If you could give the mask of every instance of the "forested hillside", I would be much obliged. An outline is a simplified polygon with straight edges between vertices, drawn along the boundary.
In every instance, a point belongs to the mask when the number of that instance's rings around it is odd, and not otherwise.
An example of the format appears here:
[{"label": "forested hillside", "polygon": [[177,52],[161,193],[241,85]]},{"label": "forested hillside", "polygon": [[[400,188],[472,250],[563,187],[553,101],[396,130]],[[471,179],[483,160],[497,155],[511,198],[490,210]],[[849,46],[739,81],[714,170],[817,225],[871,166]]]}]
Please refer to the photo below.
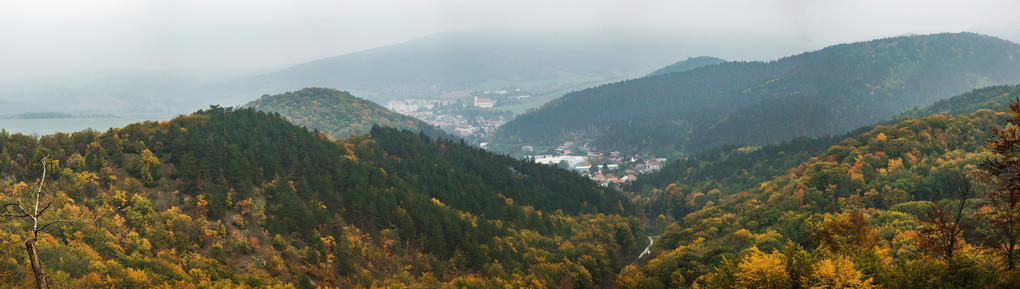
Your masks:
[{"label": "forested hillside", "polygon": [[[103,132],[60,133],[36,138],[19,134],[0,133],[0,201],[5,213],[16,212],[21,204],[30,204],[44,171],[48,172],[42,184],[43,222],[62,221],[39,232],[37,252],[52,288],[229,287],[274,288],[457,287],[610,287],[621,267],[643,247],[643,226],[633,206],[617,191],[604,189],[570,172],[486,152],[459,142],[430,138],[422,134],[375,126],[369,134],[336,141],[285,121],[281,117],[254,110],[215,107],[165,122],[145,122]],[[0,284],[18,288],[35,287],[24,244],[32,237],[23,228],[32,221],[13,213],[0,223]]]},{"label": "forested hillside", "polygon": [[903,111],[928,104],[982,86],[1020,82],[1020,45],[993,37],[968,33],[900,37],[834,46],[769,62],[731,62],[675,73],[651,76],[602,86],[568,94],[504,125],[498,133],[499,141],[511,143],[554,143],[569,139],[590,139],[600,148],[630,152],[646,152],[662,154],[678,151],[690,154],[726,144],[755,146],[782,142],[798,136],[820,136],[826,134],[838,134],[892,117]]},{"label": "forested hillside", "polygon": [[[745,162],[743,155],[755,152],[729,153],[728,159],[704,159],[698,166],[693,158],[670,166],[690,168],[677,182],[645,191],[634,200],[661,224],[667,224],[653,251],[653,259],[626,268],[616,282],[620,288],[674,288],[694,285],[721,288],[848,286],[856,288],[922,288],[943,287],[1000,288],[1015,287],[1019,281],[1007,242],[1017,236],[1015,231],[1002,231],[998,223],[1009,215],[1010,208],[995,200],[996,177],[988,177],[986,160],[997,158],[984,145],[996,139],[991,127],[1005,128],[1010,114],[981,109],[975,113],[951,116],[936,115],[875,128],[843,141],[799,165],[758,184],[747,174],[772,172],[759,165],[785,165],[783,154],[750,162],[759,166],[726,170],[725,163]],[[951,100],[960,105],[1015,96],[1016,87],[994,87],[965,94]],[[811,140],[800,140],[759,149],[774,153],[781,148],[809,147]],[[720,191],[747,186],[746,191]]]},{"label": "forested hillside", "polygon": [[[812,138],[798,138],[778,144],[756,147],[722,146],[671,162],[659,171],[646,175],[631,185],[628,190],[633,197],[639,195],[652,198],[647,201],[646,212],[653,217],[659,214],[674,218],[681,218],[688,213],[690,208],[682,206],[675,206],[678,202],[665,199],[669,196],[661,192],[667,190],[677,190],[699,192],[718,198],[754,189],[761,183],[772,179],[816,156],[825,152],[832,146],[847,138],[854,138],[873,129],[873,126],[866,126],[844,134]],[[1020,95],[1020,85],[1010,85],[981,88],[941,101],[929,106],[910,110],[883,123],[887,125],[894,125],[899,122],[926,116],[941,114],[951,115],[972,113],[980,109],[1003,110],[1010,100]]]},{"label": "forested hillside", "polygon": [[451,137],[439,129],[415,118],[391,111],[373,102],[352,95],[347,92],[326,88],[306,88],[301,90],[275,95],[264,95],[258,99],[249,103],[244,106],[271,113],[277,113],[293,123],[326,133],[330,138],[341,139],[368,133],[374,125],[414,131],[422,131],[433,137]]},{"label": "forested hillside", "polygon": [[981,109],[988,109],[996,111],[1001,111],[1007,108],[1010,101],[1015,100],[1020,94],[1020,85],[1015,84],[1013,85],[1006,85],[992,86],[978,89],[946,99],[938,101],[931,105],[909,110],[890,120],[886,123],[893,124],[901,120],[916,118],[939,114],[947,115],[968,114]]},{"label": "forested hillside", "polygon": [[[723,197],[753,189],[763,182],[770,180],[814,157],[824,152],[831,146],[850,136],[856,136],[871,129],[867,127],[842,135],[814,138],[799,138],[778,144],[759,147],[747,147],[725,146],[711,149],[670,163],[660,170],[644,176],[630,185],[627,190],[630,197],[638,197],[648,216],[654,217],[662,214],[671,220],[680,219],[695,209],[684,205],[684,201],[675,199],[676,195],[665,194],[664,191],[676,191],[699,192],[711,199],[717,200]],[[660,229],[669,223],[654,219],[649,221]]]}]

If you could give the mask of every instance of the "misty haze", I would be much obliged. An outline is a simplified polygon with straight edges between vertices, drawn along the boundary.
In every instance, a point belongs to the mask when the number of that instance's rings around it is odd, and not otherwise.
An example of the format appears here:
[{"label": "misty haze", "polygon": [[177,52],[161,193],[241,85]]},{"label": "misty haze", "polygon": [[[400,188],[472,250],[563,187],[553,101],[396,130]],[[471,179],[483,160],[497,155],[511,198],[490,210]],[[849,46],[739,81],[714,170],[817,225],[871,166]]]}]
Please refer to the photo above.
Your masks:
[{"label": "misty haze", "polygon": [[512,1],[131,1],[81,1],[0,2],[0,202],[0,283],[2,288],[662,288],[1020,288],[1020,189],[1017,134],[1020,129],[1020,2],[1003,0],[951,1],[624,1],[620,0]]}]

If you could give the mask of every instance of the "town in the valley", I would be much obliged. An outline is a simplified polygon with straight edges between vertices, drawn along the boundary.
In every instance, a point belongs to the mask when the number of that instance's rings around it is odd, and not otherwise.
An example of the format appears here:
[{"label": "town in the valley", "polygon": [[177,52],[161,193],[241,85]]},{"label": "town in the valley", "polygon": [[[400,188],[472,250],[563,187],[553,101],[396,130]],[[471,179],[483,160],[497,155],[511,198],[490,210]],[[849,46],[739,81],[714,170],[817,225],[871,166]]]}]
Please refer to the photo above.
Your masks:
[{"label": "town in the valley", "polygon": [[[593,180],[606,187],[618,187],[638,179],[638,175],[656,171],[666,164],[667,158],[645,158],[639,155],[625,156],[616,150],[607,154],[600,153],[597,148],[587,144],[579,146],[569,141],[564,143],[555,149],[556,154],[534,155],[528,155],[527,158],[539,163],[559,166],[576,171],[583,176]],[[533,148],[526,146],[521,149],[526,151]]]},{"label": "town in the valley", "polygon": [[391,101],[386,104],[386,108],[399,113],[415,117],[451,133],[472,141],[479,142],[485,139],[500,126],[508,121],[513,117],[513,113],[493,108],[520,103],[521,100],[530,98],[530,95],[522,94],[520,88],[513,91],[504,89],[465,93],[453,93],[442,96],[437,99],[412,99]]},{"label": "town in the valley", "polygon": [[[498,108],[517,104],[531,96],[520,89],[501,89],[471,92],[434,99],[418,99],[396,100],[388,102],[386,106],[390,110],[420,119],[443,130],[479,144],[483,149],[489,149],[486,139],[502,125],[513,118],[513,114]],[[542,153],[532,146],[524,145],[519,149],[526,159],[539,163],[558,166],[575,171],[603,186],[616,188],[637,180],[639,175],[656,171],[666,164],[667,158],[646,158],[639,155],[626,156],[617,151],[609,152],[602,152],[590,144],[580,145],[567,141],[555,148]]]}]

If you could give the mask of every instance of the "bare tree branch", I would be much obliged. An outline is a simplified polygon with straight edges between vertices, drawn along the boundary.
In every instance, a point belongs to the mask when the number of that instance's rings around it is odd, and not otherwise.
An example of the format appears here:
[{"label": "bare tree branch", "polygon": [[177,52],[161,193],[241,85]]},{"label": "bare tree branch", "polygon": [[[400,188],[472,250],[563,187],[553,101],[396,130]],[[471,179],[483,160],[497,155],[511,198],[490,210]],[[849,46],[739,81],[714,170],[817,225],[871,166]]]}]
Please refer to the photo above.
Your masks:
[{"label": "bare tree branch", "polygon": [[[9,203],[3,205],[2,204],[4,213],[1,216],[8,218],[17,218],[28,217],[29,213],[24,210],[19,204]],[[13,212],[9,209],[13,207],[15,207],[21,211],[21,214],[14,214],[17,212]]]},{"label": "bare tree branch", "polygon": [[80,223],[80,220],[56,220],[47,223],[40,227],[37,231],[41,232],[45,232],[49,226],[60,223]]},{"label": "bare tree branch", "polygon": [[41,215],[49,208],[52,203],[52,200],[51,202],[47,202],[47,203],[43,209],[37,213],[37,215]]}]

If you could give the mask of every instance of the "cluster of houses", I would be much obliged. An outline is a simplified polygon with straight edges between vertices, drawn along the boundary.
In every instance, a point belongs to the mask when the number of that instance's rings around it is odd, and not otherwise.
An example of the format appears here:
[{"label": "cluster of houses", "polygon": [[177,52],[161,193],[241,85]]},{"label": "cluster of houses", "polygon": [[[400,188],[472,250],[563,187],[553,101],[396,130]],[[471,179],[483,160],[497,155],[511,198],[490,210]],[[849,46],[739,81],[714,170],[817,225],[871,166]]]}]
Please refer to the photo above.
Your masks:
[{"label": "cluster of houses", "polygon": [[618,185],[622,183],[629,182],[637,179],[632,170],[628,170],[626,176],[622,177],[615,176],[607,171],[620,169],[618,164],[606,164],[602,166],[594,165],[586,165],[588,162],[588,157],[584,156],[566,155],[535,155],[527,157],[537,163],[552,165],[560,165],[565,167],[582,173],[581,175],[596,181],[603,186]]},{"label": "cluster of houses", "polygon": [[602,186],[607,187],[611,185],[617,188],[620,184],[632,182],[638,178],[634,175],[634,171],[628,170],[627,174],[622,177],[618,177],[610,173],[605,174],[601,171],[599,171],[594,174],[588,173],[589,172],[582,173],[582,176],[593,180],[597,182]]},{"label": "cluster of houses", "polygon": [[566,168],[572,169],[576,170],[585,166],[583,165],[587,162],[587,158],[582,156],[564,155],[535,155],[531,157],[536,163],[554,165],[566,164]]},{"label": "cluster of houses", "polygon": [[[564,166],[566,168],[574,170],[604,186],[616,186],[636,180],[638,174],[654,172],[662,168],[667,162],[667,158],[650,158],[646,159],[638,155],[627,157],[618,151],[614,151],[605,156],[594,147],[587,144],[578,147],[574,142],[567,141],[555,149],[556,155],[534,155],[527,158],[539,163]],[[522,151],[531,151],[535,148],[530,146],[522,146]],[[600,166],[593,162],[606,162]],[[621,166],[626,166],[626,170],[621,171]],[[619,177],[612,173],[619,173]]]},{"label": "cluster of houses", "polygon": [[501,117],[497,119],[488,119],[484,117],[478,117],[470,119],[460,115],[446,114],[437,114],[429,111],[427,112],[417,112],[408,114],[412,116],[444,130],[458,135],[462,137],[475,137],[482,139],[494,132],[500,126],[504,124],[507,120]]},{"label": "cluster of houses", "polygon": [[643,163],[639,163],[635,165],[635,169],[640,173],[648,173],[656,171],[661,169],[667,162],[667,158],[651,158],[647,160],[646,159]]},{"label": "cluster of houses", "polygon": [[466,107],[475,107],[485,109],[493,108],[500,99],[520,100],[531,96],[525,95],[518,95],[521,89],[513,91],[505,90],[474,91],[469,93],[461,92],[441,96],[437,99],[418,99],[396,100],[388,102],[385,107],[396,112],[414,117],[436,126],[448,132],[467,138],[484,139],[509,120],[502,117],[495,119],[482,117],[468,118],[461,115],[440,113],[436,108],[445,107],[455,103]]}]

